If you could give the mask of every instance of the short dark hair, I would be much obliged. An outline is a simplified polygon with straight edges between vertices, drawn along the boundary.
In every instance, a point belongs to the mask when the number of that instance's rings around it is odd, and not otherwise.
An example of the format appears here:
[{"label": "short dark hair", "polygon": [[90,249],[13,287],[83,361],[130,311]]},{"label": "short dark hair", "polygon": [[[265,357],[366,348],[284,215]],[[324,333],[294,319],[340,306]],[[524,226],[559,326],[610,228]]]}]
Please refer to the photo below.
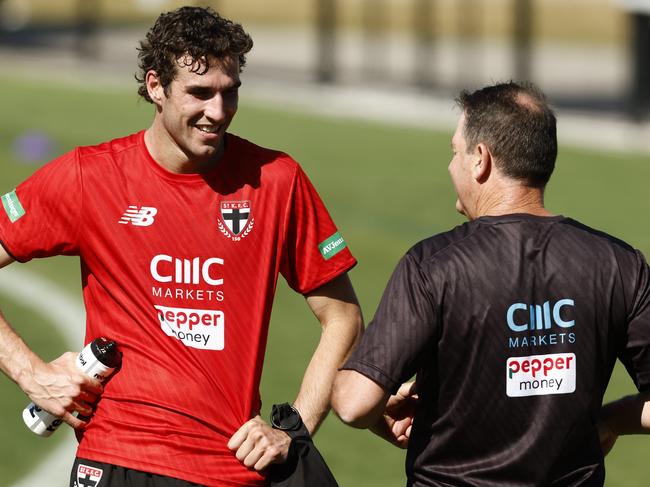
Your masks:
[{"label": "short dark hair", "polygon": [[530,186],[543,187],[548,181],[554,169],[557,152],[556,117],[549,105],[544,94],[531,83],[516,83],[511,81],[485,87],[474,92],[462,91],[456,101],[464,111],[465,119],[463,134],[467,143],[467,150],[471,151],[480,143],[485,143],[494,157],[496,166],[506,175],[512,178],[524,181]]},{"label": "short dark hair", "polygon": [[210,8],[194,7],[182,7],[173,11],[161,14],[138,47],[139,69],[136,79],[139,83],[138,93],[148,102],[152,102],[146,87],[146,73],[150,70],[155,70],[166,93],[169,85],[175,77],[179,59],[187,54],[189,60],[183,64],[191,67],[192,71],[204,75],[209,69],[209,57],[213,56],[217,58],[238,57],[240,70],[244,67],[246,60],[245,54],[251,50],[253,42],[242,26],[220,16]]}]

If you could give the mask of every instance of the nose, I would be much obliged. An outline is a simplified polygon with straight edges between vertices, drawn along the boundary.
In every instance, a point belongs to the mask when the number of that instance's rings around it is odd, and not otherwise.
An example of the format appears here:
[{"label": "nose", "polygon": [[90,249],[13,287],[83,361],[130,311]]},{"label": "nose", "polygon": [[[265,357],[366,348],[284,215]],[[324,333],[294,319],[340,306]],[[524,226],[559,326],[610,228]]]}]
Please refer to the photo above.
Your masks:
[{"label": "nose", "polygon": [[223,96],[219,92],[216,95],[206,102],[204,112],[205,116],[213,122],[222,122],[226,117],[226,113]]}]

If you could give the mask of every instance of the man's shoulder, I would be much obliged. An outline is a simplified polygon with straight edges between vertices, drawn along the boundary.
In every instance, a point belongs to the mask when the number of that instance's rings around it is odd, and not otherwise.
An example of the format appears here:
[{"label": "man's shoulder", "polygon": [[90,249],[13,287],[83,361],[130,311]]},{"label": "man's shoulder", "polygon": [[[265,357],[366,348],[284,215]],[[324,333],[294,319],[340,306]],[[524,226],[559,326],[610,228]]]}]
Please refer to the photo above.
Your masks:
[{"label": "man's shoulder", "polygon": [[291,171],[295,171],[299,165],[291,156],[282,151],[261,146],[241,137],[228,132],[227,144],[230,144],[233,155],[238,159],[238,163],[242,159],[251,164],[262,166],[269,166],[275,169],[283,168]]},{"label": "man's shoulder", "polygon": [[93,167],[97,167],[101,171],[107,167],[102,161],[111,160],[110,154],[122,152],[128,148],[137,146],[138,133],[125,137],[109,141],[94,145],[82,146],[78,146],[56,157],[40,168],[33,174],[73,174],[81,170],[87,170]]},{"label": "man's shoulder", "polygon": [[[408,253],[410,257],[421,263],[434,261],[438,263],[446,257],[452,256],[457,252],[471,251],[473,245],[481,245],[488,248],[492,245],[499,245],[505,236],[499,232],[492,231],[502,224],[514,221],[514,218],[501,221],[482,221],[476,220],[463,223],[448,231],[437,234],[420,241],[411,248]],[[564,241],[571,249],[575,245],[589,249],[590,256],[599,255],[635,256],[638,252],[635,248],[626,242],[608,233],[591,227],[571,218],[565,217],[557,217],[538,224],[547,226],[542,233],[552,234],[556,241]],[[525,223],[535,225],[537,222],[525,221]]]},{"label": "man's shoulder", "polygon": [[149,176],[149,169],[158,167],[146,146],[144,141],[145,129],[132,134],[116,138],[94,145],[81,146],[76,148],[76,156],[81,173],[85,181],[94,181],[99,182],[111,180],[122,185],[122,178],[127,177],[133,180],[140,181]]},{"label": "man's shoulder", "polygon": [[85,163],[95,160],[101,160],[108,156],[115,156],[126,151],[137,150],[143,137],[143,130],[129,135],[117,138],[97,144],[77,147],[75,150],[79,159]]},{"label": "man's shoulder", "polygon": [[605,246],[612,246],[623,251],[635,252],[635,250],[631,245],[621,239],[614,236],[601,230],[596,229],[571,218],[567,218],[562,221],[563,226],[563,230],[574,233],[578,237],[590,241],[595,244],[599,244]]},{"label": "man's shoulder", "polygon": [[452,249],[465,240],[478,230],[477,226],[470,222],[465,222],[447,231],[433,235],[420,241],[413,246],[407,253],[407,255],[419,262],[425,262],[435,258],[446,251]]}]

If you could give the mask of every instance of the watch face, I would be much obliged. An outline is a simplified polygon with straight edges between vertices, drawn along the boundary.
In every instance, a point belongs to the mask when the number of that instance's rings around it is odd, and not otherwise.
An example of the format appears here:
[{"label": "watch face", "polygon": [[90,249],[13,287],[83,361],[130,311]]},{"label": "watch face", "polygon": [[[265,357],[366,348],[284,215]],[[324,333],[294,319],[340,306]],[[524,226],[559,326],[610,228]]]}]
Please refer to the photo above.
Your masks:
[{"label": "watch face", "polygon": [[272,409],[271,420],[272,426],[278,429],[286,431],[290,431],[299,429],[303,423],[298,412],[294,407],[287,403],[284,403],[279,405],[273,405]]}]

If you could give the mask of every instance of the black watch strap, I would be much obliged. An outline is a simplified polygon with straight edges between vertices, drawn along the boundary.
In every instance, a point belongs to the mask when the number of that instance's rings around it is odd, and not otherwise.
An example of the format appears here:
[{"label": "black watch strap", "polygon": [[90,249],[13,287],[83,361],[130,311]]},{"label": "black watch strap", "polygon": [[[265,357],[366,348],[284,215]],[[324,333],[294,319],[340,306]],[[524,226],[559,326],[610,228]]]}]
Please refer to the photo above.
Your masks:
[{"label": "black watch strap", "polygon": [[271,418],[270,418],[272,427],[284,431],[293,439],[297,437],[305,437],[310,438],[309,432],[303,423],[300,414],[293,406],[288,403],[284,403],[280,404],[274,404],[272,407]]}]

